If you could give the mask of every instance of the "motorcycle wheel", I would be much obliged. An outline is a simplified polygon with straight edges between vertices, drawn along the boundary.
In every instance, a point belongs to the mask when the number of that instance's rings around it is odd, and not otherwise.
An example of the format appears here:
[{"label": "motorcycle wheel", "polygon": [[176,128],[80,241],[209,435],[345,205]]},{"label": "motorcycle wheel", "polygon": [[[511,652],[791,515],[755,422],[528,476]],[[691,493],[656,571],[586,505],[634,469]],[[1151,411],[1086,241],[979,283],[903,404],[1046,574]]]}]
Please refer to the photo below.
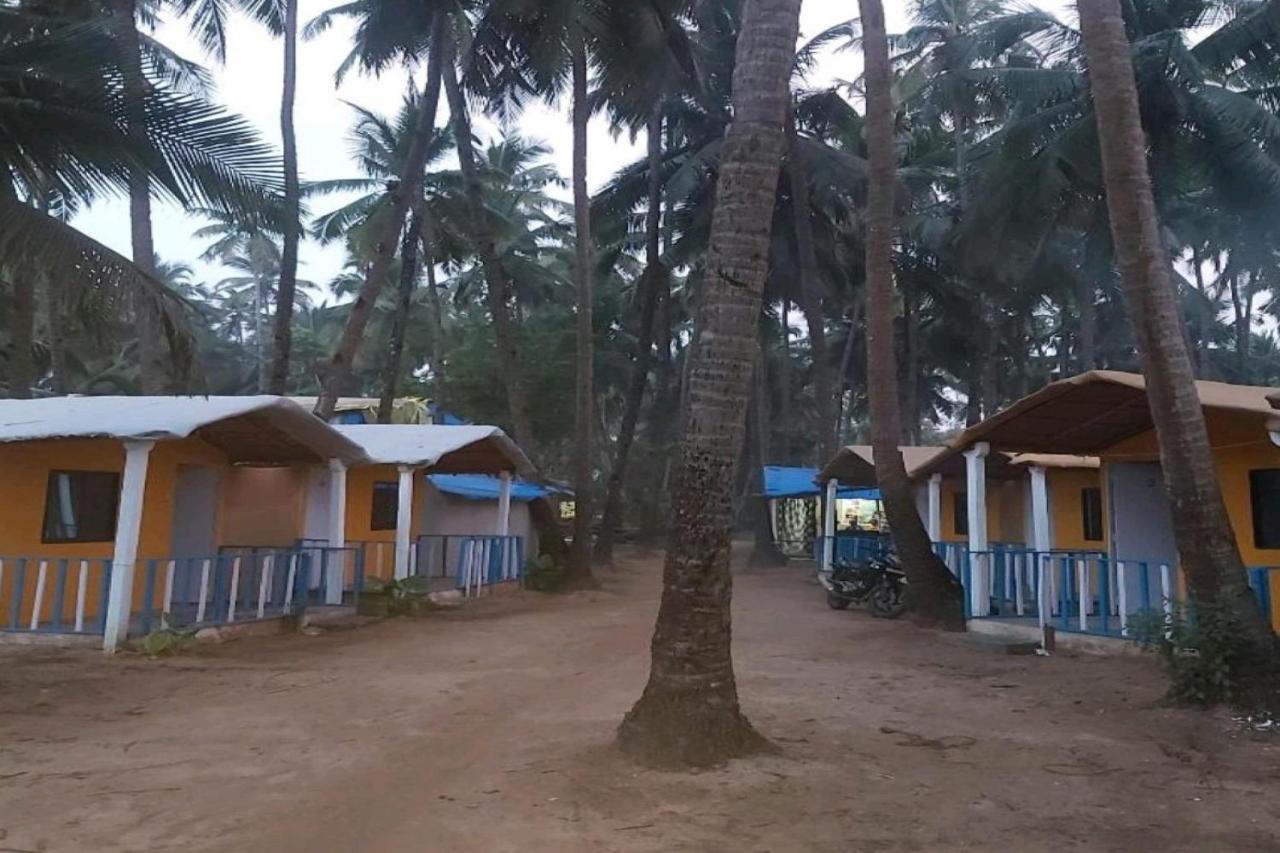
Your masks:
[{"label": "motorcycle wheel", "polygon": [[880,618],[895,619],[901,616],[905,610],[906,603],[903,588],[897,585],[881,584],[873,592],[869,601],[869,608],[873,616]]},{"label": "motorcycle wheel", "polygon": [[828,593],[826,599],[828,607],[834,610],[845,610],[850,604],[849,600],[833,593]]}]

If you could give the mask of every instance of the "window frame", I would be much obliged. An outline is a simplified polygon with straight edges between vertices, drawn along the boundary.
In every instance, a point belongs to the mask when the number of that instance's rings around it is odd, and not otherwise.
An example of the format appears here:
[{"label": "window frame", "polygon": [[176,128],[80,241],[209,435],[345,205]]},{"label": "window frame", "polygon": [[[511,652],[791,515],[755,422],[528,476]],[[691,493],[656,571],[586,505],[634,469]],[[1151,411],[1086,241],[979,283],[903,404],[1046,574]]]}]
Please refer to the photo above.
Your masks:
[{"label": "window frame", "polygon": [[[375,480],[372,486],[370,508],[370,522],[369,527],[371,531],[393,531],[397,529],[398,521],[399,497],[399,484],[395,481]],[[390,525],[385,527],[385,521],[379,518],[379,497],[380,493],[391,495],[390,506]]]},{"label": "window frame", "polygon": [[[46,490],[40,530],[41,544],[48,545],[81,544],[97,544],[114,542],[118,520],[122,474],[118,471],[87,469],[51,469],[46,479]],[[105,536],[88,533],[72,537],[55,537],[50,535],[50,505],[57,479],[64,476],[70,477],[87,476],[113,479],[112,487],[108,491],[111,497],[107,506],[108,518],[105,524]],[[87,504],[93,510],[103,505],[99,503]],[[80,521],[76,526],[82,531],[87,525]],[[74,509],[79,510],[81,507],[78,500]]]},{"label": "window frame", "polygon": [[1261,490],[1257,482],[1262,478],[1258,475],[1269,475],[1276,478],[1275,487],[1266,491],[1271,491],[1276,499],[1280,499],[1280,468],[1258,468],[1248,471],[1250,516],[1254,548],[1261,550],[1280,550],[1280,526],[1265,533],[1261,526],[1261,511],[1264,502],[1260,498]]},{"label": "window frame", "polygon": [[[1083,540],[1087,542],[1104,542],[1106,538],[1105,514],[1103,508],[1102,491],[1101,487],[1084,487],[1080,489],[1081,501],[1081,527]],[[1096,496],[1097,536],[1091,536],[1091,525],[1090,500],[1091,496]]]}]

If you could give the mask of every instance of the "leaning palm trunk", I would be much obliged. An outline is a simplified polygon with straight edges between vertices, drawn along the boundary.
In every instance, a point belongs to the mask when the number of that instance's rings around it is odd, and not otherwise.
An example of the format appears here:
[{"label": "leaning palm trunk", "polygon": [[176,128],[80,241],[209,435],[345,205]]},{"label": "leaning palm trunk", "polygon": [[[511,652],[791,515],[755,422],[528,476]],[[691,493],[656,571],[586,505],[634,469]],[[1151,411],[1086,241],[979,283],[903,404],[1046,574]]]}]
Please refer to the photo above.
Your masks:
[{"label": "leaning palm trunk", "polygon": [[[1176,542],[1194,602],[1223,606],[1237,625],[1246,653],[1240,666],[1274,665],[1274,639],[1247,584],[1247,576],[1234,538],[1215,471],[1211,445],[1182,331],[1183,321],[1169,273],[1145,158],[1145,139],[1140,121],[1131,49],[1117,0],[1079,0],[1078,6],[1095,109],[1113,243],[1123,279],[1128,312],[1134,323],[1172,516]],[[1209,632],[1204,641],[1213,642],[1214,634]]]},{"label": "leaning palm trunk", "polygon": [[412,204],[419,196],[432,138],[442,79],[446,15],[437,12],[433,23],[427,79],[403,174],[392,194],[391,214],[381,225],[374,241],[375,253],[363,283],[352,306],[339,343],[323,374],[323,386],[315,408],[315,413],[325,420],[331,417],[338,398],[348,380],[354,359],[366,327],[373,314],[378,296],[390,272],[398,237]]},{"label": "leaning palm trunk", "polygon": [[[115,37],[119,42],[121,72],[123,79],[124,109],[128,133],[132,144],[140,150],[149,147],[146,126],[146,105],[147,83],[142,69],[141,50],[137,29],[135,0],[114,0],[112,10]],[[161,324],[148,300],[138,295],[134,300],[140,387],[143,394],[156,394],[165,390],[165,367],[163,359]],[[150,179],[144,168],[135,165],[130,170],[128,179],[132,259],[135,265],[146,274],[155,273],[155,255],[151,213]]]},{"label": "leaning palm trunk", "polygon": [[506,273],[501,264],[494,234],[488,222],[483,195],[483,187],[475,158],[474,144],[468,107],[452,63],[448,63],[443,78],[456,140],[456,148],[469,214],[469,222],[473,239],[478,251],[486,283],[486,295],[493,323],[499,369],[503,377],[512,429],[516,442],[528,453],[532,452],[532,429],[528,413],[527,396],[519,378],[519,356],[516,335],[507,296],[508,288]]},{"label": "leaning palm trunk", "polygon": [[624,750],[646,763],[675,766],[706,766],[768,747],[740,711],[731,655],[731,596],[730,549],[732,489],[745,431],[744,417],[757,350],[757,327],[766,272],[773,210],[785,140],[788,81],[797,38],[801,0],[747,0],[738,42],[733,80],[734,120],[724,140],[706,265],[707,275],[688,372],[688,409],[682,423],[680,458],[672,494],[674,523],[666,554],[661,603],[651,647],[651,671],[644,693],[619,726],[619,743]]},{"label": "leaning palm trunk", "polygon": [[794,113],[788,119],[788,162],[791,185],[794,229],[797,243],[800,303],[805,319],[809,338],[818,425],[817,446],[819,465],[825,465],[836,453],[836,432],[837,428],[836,397],[828,352],[816,253],[808,179],[800,149]]},{"label": "leaning palm trunk", "polygon": [[422,210],[423,204],[419,201],[416,205],[401,241],[401,265],[396,307],[393,317],[388,352],[382,373],[382,389],[377,412],[377,422],[383,424],[391,423],[403,357],[407,329],[410,318],[418,270],[418,249],[421,238],[423,217]]},{"label": "leaning palm trunk", "polygon": [[901,433],[898,382],[894,339],[892,247],[894,232],[895,161],[889,61],[883,9],[880,0],[859,0],[863,37],[866,96],[865,132],[869,163],[866,248],[867,388],[870,409],[875,469],[894,543],[909,580],[909,605],[917,622],[950,629],[963,630],[962,590],[958,582],[933,551],[917,509],[899,445]]},{"label": "leaning palm trunk", "polygon": [[646,217],[646,267],[638,282],[639,317],[637,331],[636,360],[628,389],[612,467],[608,483],[606,499],[595,551],[597,562],[611,564],[615,535],[622,516],[622,494],[631,452],[648,382],[652,356],[655,317],[660,289],[669,287],[667,280],[669,273],[661,258],[662,186],[661,166],[663,123],[663,102],[659,100],[650,116],[647,131],[648,155],[648,195]]},{"label": "leaning palm trunk", "polygon": [[588,123],[590,113],[586,46],[579,32],[572,53],[573,102],[572,111],[573,139],[573,185],[575,232],[573,275],[577,295],[576,340],[575,463],[574,467],[575,507],[572,550],[568,574],[571,583],[578,585],[591,577],[590,557],[593,514],[593,413],[594,409],[593,294],[591,259],[590,198],[587,185]]},{"label": "leaning palm trunk", "polygon": [[284,197],[286,220],[282,243],[280,273],[277,290],[273,332],[272,361],[266,387],[272,394],[283,395],[287,390],[292,347],[292,322],[297,280],[298,257],[301,227],[300,187],[294,117],[297,69],[296,64],[297,44],[298,0],[284,0],[284,58],[283,85],[280,116],[285,186]]}]

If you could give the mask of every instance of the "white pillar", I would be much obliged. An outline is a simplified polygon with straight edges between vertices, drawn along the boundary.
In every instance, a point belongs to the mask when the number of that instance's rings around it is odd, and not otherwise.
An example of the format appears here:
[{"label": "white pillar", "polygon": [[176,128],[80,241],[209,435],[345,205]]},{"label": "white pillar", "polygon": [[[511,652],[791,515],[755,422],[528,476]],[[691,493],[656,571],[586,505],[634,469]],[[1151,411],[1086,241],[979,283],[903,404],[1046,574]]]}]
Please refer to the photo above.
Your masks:
[{"label": "white pillar", "polygon": [[499,476],[500,482],[498,501],[498,511],[496,527],[496,535],[505,537],[510,535],[510,516],[511,498],[513,479],[510,471],[502,471]]},{"label": "white pillar", "polygon": [[1269,424],[1269,435],[1273,444],[1280,447],[1280,424]]},{"label": "white pillar", "polygon": [[971,571],[969,595],[972,615],[983,616],[989,613],[988,574],[990,566],[987,516],[985,458],[991,449],[986,442],[979,442],[963,454],[966,458],[968,531]]},{"label": "white pillar", "polygon": [[1050,552],[1053,547],[1049,500],[1046,469],[1039,466],[1032,466],[1029,470],[1031,494],[1033,549],[1039,552]]},{"label": "white pillar", "polygon": [[124,441],[125,462],[117,515],[113,557],[104,632],[103,648],[106,653],[114,653],[128,634],[132,606],[133,576],[139,543],[149,456],[155,441]]},{"label": "white pillar", "polygon": [[[345,528],[347,480],[347,466],[341,459],[330,459],[329,526],[329,547],[336,549],[345,547]],[[342,600],[346,558],[345,552],[335,552],[329,554],[327,575],[325,579],[325,604],[340,605]]]},{"label": "white pillar", "polygon": [[411,531],[413,523],[413,497],[416,469],[411,466],[399,466],[397,521],[396,522],[394,578],[403,579],[409,577],[411,538]]},{"label": "white pillar", "polygon": [[932,542],[939,542],[942,538],[941,509],[941,495],[942,473],[935,473],[930,475],[928,483],[928,515],[927,520],[929,536]]},{"label": "white pillar", "polygon": [[833,566],[834,554],[834,539],[836,531],[836,505],[838,486],[838,479],[832,478],[826,482],[823,523],[823,550],[821,564],[822,569],[830,570]]}]

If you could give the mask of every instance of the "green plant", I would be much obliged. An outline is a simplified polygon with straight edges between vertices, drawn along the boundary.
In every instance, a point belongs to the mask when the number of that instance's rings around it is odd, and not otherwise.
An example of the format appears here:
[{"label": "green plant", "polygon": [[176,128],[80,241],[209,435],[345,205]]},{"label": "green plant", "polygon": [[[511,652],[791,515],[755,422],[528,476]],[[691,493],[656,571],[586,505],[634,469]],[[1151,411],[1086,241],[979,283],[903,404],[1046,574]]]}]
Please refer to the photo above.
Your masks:
[{"label": "green plant", "polygon": [[1221,703],[1240,705],[1254,692],[1253,680],[1258,674],[1257,668],[1251,665],[1242,627],[1230,609],[1216,604],[1202,604],[1194,606],[1175,602],[1167,611],[1151,610],[1135,615],[1130,622],[1131,635],[1144,647],[1158,655],[1170,679],[1168,698],[1177,704],[1206,707]]},{"label": "green plant", "polygon": [[160,629],[149,633],[137,641],[135,646],[138,651],[152,658],[177,654],[185,650],[195,642],[194,633],[167,629]]},{"label": "green plant", "polygon": [[564,571],[549,554],[543,554],[536,557],[531,557],[526,561],[525,572],[525,585],[527,589],[543,592],[557,592],[563,588],[565,581]]},{"label": "green plant", "polygon": [[430,591],[426,579],[420,576],[386,581],[378,591],[383,600],[385,616],[405,616],[416,615],[428,607],[429,602],[427,597]]}]

